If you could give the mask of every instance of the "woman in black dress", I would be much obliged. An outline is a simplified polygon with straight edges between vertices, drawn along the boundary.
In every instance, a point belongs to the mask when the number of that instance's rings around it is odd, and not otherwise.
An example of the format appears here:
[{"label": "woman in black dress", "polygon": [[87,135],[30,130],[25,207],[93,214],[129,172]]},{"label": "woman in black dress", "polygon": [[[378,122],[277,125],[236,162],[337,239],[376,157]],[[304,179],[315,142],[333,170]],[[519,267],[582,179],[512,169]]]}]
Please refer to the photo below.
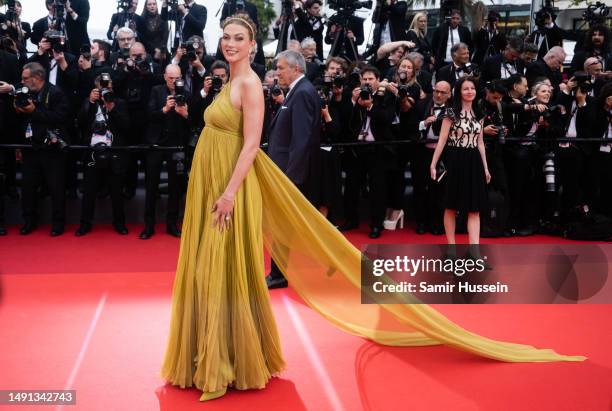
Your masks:
[{"label": "woman in black dress", "polygon": [[480,212],[486,208],[487,194],[486,186],[490,181],[491,177],[487,165],[482,131],[483,127],[481,117],[475,111],[476,107],[473,103],[476,96],[476,81],[470,77],[462,77],[455,85],[453,101],[453,107],[443,121],[438,142],[434,152],[430,168],[431,178],[435,180],[439,177],[436,166],[445,147],[446,185],[444,199],[444,226],[448,244],[455,244],[455,229],[456,211],[468,213],[468,235],[470,244],[479,244],[480,230]]},{"label": "woman in black dress", "polygon": [[138,32],[140,40],[144,45],[148,53],[152,55],[155,53],[155,49],[161,49],[166,47],[169,33],[167,20],[160,14],[156,0],[146,0],[144,6],[139,22]]},{"label": "woman in black dress", "polygon": [[423,55],[424,60],[422,69],[431,72],[435,62],[433,56],[432,48],[427,36],[427,30],[428,18],[426,12],[417,12],[414,16],[407,32],[407,40],[413,42],[415,45],[415,49],[410,51],[415,51]]}]

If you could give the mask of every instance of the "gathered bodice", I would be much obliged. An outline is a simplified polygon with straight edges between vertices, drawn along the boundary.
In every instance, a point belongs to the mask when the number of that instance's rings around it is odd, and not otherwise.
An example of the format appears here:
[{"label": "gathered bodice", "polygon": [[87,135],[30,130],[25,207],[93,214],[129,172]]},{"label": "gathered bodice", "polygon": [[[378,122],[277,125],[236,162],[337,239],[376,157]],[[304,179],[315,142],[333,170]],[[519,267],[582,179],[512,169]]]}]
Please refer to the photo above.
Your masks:
[{"label": "gathered bodice", "polygon": [[205,127],[210,127],[219,131],[237,135],[241,137],[243,132],[243,119],[242,112],[234,107],[231,102],[230,95],[230,82],[228,81],[222,88],[211,104],[207,108],[204,113]]},{"label": "gathered bodice", "polygon": [[482,126],[479,120],[476,119],[473,113],[462,112],[455,114],[454,118],[451,118],[452,124],[449,132],[447,144],[449,147],[472,148],[477,148],[478,144],[478,139],[482,131]]}]

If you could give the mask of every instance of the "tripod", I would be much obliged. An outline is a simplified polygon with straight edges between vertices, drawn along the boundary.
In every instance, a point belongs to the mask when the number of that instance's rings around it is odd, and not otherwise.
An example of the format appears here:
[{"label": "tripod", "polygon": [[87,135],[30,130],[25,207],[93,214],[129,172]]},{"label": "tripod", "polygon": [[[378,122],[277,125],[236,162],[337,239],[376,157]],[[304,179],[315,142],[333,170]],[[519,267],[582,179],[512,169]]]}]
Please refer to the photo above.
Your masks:
[{"label": "tripod", "polygon": [[279,33],[279,36],[276,51],[276,55],[285,50],[288,38],[290,28],[294,34],[296,32],[293,21],[293,11],[292,2],[287,0],[283,0],[282,4],[281,21],[282,21]]},{"label": "tripod", "polygon": [[[335,37],[328,56],[327,61],[329,61],[332,57],[337,55],[345,57],[348,61],[352,60],[348,56],[344,41],[348,40],[350,49],[355,61],[359,61],[359,55],[354,40],[348,37],[346,33],[350,30],[349,25],[349,19],[352,14],[350,11],[342,10],[330,17],[330,22],[335,25],[337,29],[335,33]],[[343,44],[339,45],[339,40],[343,33]],[[338,50],[339,46],[341,50]]]}]

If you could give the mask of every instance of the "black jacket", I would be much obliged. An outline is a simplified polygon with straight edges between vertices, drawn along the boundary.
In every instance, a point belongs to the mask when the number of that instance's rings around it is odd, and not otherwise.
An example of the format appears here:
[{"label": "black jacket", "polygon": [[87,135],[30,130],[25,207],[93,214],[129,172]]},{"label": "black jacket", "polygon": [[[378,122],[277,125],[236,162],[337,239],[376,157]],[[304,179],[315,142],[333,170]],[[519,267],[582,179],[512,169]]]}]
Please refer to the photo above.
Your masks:
[{"label": "black jacket", "polygon": [[314,17],[314,25],[310,20],[310,16],[307,12],[300,8],[294,10],[297,18],[294,23],[294,26],[297,33],[298,40],[301,41],[310,36],[316,42],[317,48],[317,55],[319,59],[323,60],[323,39],[324,23],[321,17]]},{"label": "black jacket", "polygon": [[[334,50],[330,51],[330,55],[343,57],[351,61],[358,60],[353,51],[350,42],[343,31],[332,33],[330,29],[331,25],[336,24],[335,20],[330,18],[328,21],[328,26],[325,38],[325,43],[333,45],[337,35],[338,36],[337,45]],[[363,19],[355,16],[351,16],[348,22],[348,27],[353,33],[355,37],[354,43],[355,49],[364,42]]]},{"label": "black jacket", "polygon": [[536,79],[543,77],[547,77],[551,82],[555,90],[558,90],[559,85],[562,80],[562,76],[559,70],[554,71],[542,60],[537,60],[530,64],[527,68],[526,72],[526,76],[530,89],[534,84]]},{"label": "black jacket", "polygon": [[[180,34],[181,40],[184,41],[195,35],[203,38],[204,29],[206,25],[207,17],[207,8],[194,2],[190,8],[188,13],[184,18],[183,28]],[[168,7],[161,9],[162,20],[168,20],[169,16]],[[184,17],[180,15],[181,22]]]},{"label": "black jacket", "polygon": [[[167,98],[171,93],[165,84],[152,87],[148,106],[149,120],[149,124],[147,136],[147,142],[151,144],[166,146],[183,146],[187,143],[187,139],[189,128],[189,120],[183,117],[172,110],[167,113],[163,113],[162,109],[166,103]],[[186,93],[186,102],[191,101],[191,96]]]},{"label": "black jacket", "polygon": [[[108,128],[113,135],[113,146],[124,146],[129,144],[128,136],[130,124],[129,113],[125,101],[121,99],[115,98],[115,106],[111,112],[107,114],[107,124]],[[91,141],[92,129],[96,119],[99,105],[93,104],[86,98],[78,114],[78,121],[79,127],[82,133],[83,144],[89,145]]]},{"label": "black jacket", "polygon": [[527,41],[534,44],[538,45],[539,39],[541,36],[545,36],[545,39],[543,39],[539,49],[538,55],[538,59],[542,59],[547,52],[554,46],[562,46],[562,42],[564,37],[564,32],[556,24],[551,28],[545,28],[541,30],[534,31],[527,37]]},{"label": "black jacket", "polygon": [[[448,43],[449,24],[446,22],[439,26],[437,30],[433,33],[432,42],[432,47],[435,54],[436,64],[439,68],[444,65],[444,61],[446,54],[447,43]],[[472,36],[468,28],[460,25],[458,27],[459,41],[467,44],[470,50],[473,51]]]},{"label": "black jacket", "polygon": [[58,130],[61,138],[69,143],[69,137],[66,131],[66,125],[69,121],[71,109],[69,101],[60,88],[47,83],[43,87],[33,99],[34,103],[36,107],[33,113],[29,114],[18,113],[17,116],[20,124],[19,131],[21,138],[25,138],[25,132],[29,123],[32,129],[32,134],[31,143],[34,147],[41,148],[45,148],[49,147],[43,142],[47,137],[47,130]]},{"label": "black jacket", "polygon": [[472,58],[472,62],[481,65],[485,58],[496,55],[498,55],[505,49],[507,41],[505,35],[497,30],[490,38],[488,29],[483,26],[474,36],[474,49]]},{"label": "black jacket", "polygon": [[160,25],[154,30],[149,30],[148,19],[143,12],[143,15],[136,21],[138,25],[137,29],[139,42],[142,42],[149,54],[154,54],[155,48],[166,48],[169,34],[168,24],[167,20],[160,16]]},{"label": "black jacket", "polygon": [[[58,65],[57,70],[57,77],[55,85],[62,89],[63,92],[70,101],[71,105],[77,107],[79,102],[76,100],[78,84],[78,79],[79,75],[78,70],[77,58],[72,54],[65,52],[64,55],[68,65],[66,70],[62,70]],[[46,79],[48,83],[50,76],[50,69],[52,65],[56,64],[53,58],[52,58],[46,53],[40,56],[38,53],[34,53],[28,60],[28,62],[36,62],[40,64],[45,68],[47,76]]]},{"label": "black jacket", "polygon": [[408,7],[406,1],[396,1],[392,4],[388,6],[386,2],[381,2],[381,7],[375,10],[373,17],[373,22],[376,23],[376,27],[374,31],[374,44],[380,45],[382,32],[383,29],[388,23],[391,36],[391,41],[407,40],[406,27],[406,20],[405,18]]},{"label": "black jacket", "polygon": [[480,67],[481,71],[481,85],[483,85],[488,81],[490,81],[502,78],[502,63],[516,68],[518,74],[524,74],[525,69],[522,60],[518,59],[514,62],[509,62],[505,61],[502,54],[499,54],[485,59]]},{"label": "black jacket", "polygon": [[367,116],[370,116],[370,129],[376,141],[389,141],[395,138],[392,129],[392,123],[395,117],[395,105],[396,97],[389,92],[385,92],[385,95],[381,97],[375,96],[373,105],[369,112],[357,103],[353,108],[349,125],[354,141],[357,140],[360,131],[363,126]]},{"label": "black jacket", "polygon": [[75,20],[69,15],[66,16],[66,30],[68,38],[69,47],[69,51],[73,54],[77,55],[82,45],[86,44],[90,44],[87,28],[87,24],[89,19],[90,9],[89,0],[71,0],[70,3],[72,8],[79,17]]}]

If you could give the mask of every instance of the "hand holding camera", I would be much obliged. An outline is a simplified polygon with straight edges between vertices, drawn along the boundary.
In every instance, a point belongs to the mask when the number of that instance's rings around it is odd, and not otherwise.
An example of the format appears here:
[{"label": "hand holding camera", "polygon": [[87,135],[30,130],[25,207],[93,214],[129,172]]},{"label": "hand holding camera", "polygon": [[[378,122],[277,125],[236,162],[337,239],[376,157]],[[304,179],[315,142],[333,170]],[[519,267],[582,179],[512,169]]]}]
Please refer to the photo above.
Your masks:
[{"label": "hand holding camera", "polygon": [[100,91],[97,87],[90,92],[89,101],[92,105],[93,104],[97,103],[100,99]]},{"label": "hand holding camera", "polygon": [[166,100],[166,103],[162,109],[162,111],[165,115],[166,114],[172,110],[175,109],[176,105],[176,101],[174,96],[173,95],[169,95]]}]

